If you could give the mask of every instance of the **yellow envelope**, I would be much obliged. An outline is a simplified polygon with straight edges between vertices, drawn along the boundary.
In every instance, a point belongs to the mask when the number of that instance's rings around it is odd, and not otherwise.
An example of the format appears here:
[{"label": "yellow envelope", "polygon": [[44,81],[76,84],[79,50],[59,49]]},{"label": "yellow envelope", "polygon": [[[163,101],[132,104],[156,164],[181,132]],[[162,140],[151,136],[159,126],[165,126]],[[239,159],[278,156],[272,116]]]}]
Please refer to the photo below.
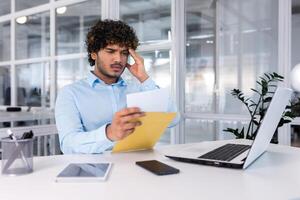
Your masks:
[{"label": "yellow envelope", "polygon": [[145,116],[140,118],[142,125],[137,127],[134,132],[122,140],[117,142],[112,151],[113,152],[123,152],[140,150],[151,149],[156,143],[164,132],[165,130],[175,117],[176,113],[172,112],[166,113],[168,112],[146,112]]}]

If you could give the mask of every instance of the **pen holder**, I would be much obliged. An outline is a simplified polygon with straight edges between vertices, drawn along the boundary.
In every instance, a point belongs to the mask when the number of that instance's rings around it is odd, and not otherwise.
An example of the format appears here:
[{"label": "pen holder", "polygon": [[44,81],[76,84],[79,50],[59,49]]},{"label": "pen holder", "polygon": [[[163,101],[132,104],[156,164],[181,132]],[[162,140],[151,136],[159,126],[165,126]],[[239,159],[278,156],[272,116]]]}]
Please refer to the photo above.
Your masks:
[{"label": "pen holder", "polygon": [[2,174],[7,175],[20,175],[29,173],[33,172],[33,143],[34,139],[33,138],[27,139],[23,139],[13,140],[9,138],[3,138],[2,140],[1,138],[2,148]]}]

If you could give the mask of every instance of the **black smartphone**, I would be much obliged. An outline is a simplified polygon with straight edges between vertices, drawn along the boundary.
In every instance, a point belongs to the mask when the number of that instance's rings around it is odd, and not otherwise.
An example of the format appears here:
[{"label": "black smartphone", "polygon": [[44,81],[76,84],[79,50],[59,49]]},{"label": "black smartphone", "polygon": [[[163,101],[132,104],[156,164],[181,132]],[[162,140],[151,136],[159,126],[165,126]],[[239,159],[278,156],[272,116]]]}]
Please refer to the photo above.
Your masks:
[{"label": "black smartphone", "polygon": [[157,175],[167,175],[179,173],[180,170],[163,163],[159,161],[155,160],[148,160],[146,161],[140,161],[136,162],[137,165]]}]

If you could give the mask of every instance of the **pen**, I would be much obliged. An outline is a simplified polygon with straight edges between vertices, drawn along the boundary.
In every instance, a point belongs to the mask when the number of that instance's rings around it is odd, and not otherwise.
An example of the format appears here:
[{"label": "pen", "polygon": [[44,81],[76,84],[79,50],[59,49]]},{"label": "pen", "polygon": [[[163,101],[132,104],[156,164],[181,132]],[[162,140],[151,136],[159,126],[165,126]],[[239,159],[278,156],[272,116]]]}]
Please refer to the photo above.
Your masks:
[{"label": "pen", "polygon": [[[18,146],[19,148],[19,144],[16,137],[11,130],[10,128],[9,130],[8,128],[7,133],[10,138],[11,139],[13,140],[17,148]],[[23,151],[22,148],[20,148],[21,158],[23,162],[27,167],[29,169],[31,169],[30,165],[26,159]]]}]

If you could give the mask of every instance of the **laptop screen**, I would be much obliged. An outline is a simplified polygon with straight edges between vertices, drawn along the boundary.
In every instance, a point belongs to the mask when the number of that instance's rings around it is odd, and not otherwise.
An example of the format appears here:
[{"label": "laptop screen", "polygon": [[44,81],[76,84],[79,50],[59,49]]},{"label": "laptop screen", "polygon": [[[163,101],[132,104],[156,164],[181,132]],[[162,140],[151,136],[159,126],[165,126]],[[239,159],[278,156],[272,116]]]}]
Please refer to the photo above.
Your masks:
[{"label": "laptop screen", "polygon": [[244,169],[248,167],[252,162],[265,152],[272,138],[280,120],[285,109],[288,104],[289,101],[292,93],[292,90],[288,88],[284,88],[278,87],[274,95],[266,113],[263,119],[263,121],[259,129],[255,139],[252,144],[251,148],[249,152],[243,167]]}]

